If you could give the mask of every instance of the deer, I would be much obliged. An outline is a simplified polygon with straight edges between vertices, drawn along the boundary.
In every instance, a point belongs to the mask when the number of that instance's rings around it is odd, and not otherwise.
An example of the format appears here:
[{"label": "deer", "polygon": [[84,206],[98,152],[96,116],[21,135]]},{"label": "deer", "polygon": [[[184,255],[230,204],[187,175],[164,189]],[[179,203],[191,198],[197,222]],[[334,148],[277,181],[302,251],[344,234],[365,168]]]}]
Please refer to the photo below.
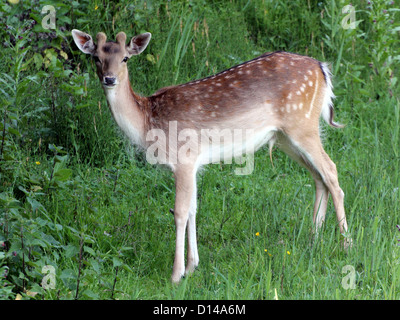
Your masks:
[{"label": "deer", "polygon": [[[143,52],[151,39],[151,33],[144,33],[133,37],[127,44],[125,32],[119,32],[114,41],[107,41],[106,33],[98,32],[95,40],[87,33],[74,29],[71,33],[76,46],[84,53],[92,56],[95,62],[98,76],[114,119],[131,142],[144,150],[154,149],[165,156],[149,158],[166,165],[172,170],[175,182],[175,202],[173,211],[176,231],[175,252],[171,281],[178,284],[181,278],[193,272],[199,263],[196,229],[197,192],[197,173],[200,167],[215,161],[215,154],[222,153],[233,157],[253,152],[268,144],[271,157],[272,148],[276,146],[291,158],[309,171],[315,183],[315,199],[313,211],[313,223],[317,234],[325,219],[329,195],[331,195],[340,231],[345,238],[344,246],[349,247],[352,239],[347,235],[348,229],[344,206],[344,193],[339,185],[336,165],[324,150],[320,135],[320,119],[324,120],[330,127],[339,128],[344,126],[334,121],[332,76],[328,64],[306,56],[282,51],[270,52],[205,78],[163,88],[148,97],[141,96],[133,91],[129,78],[127,63],[130,58]],[[213,139],[211,130],[230,132],[247,130],[248,134],[243,139]],[[197,136],[196,143],[188,143],[188,136]],[[187,232],[187,263],[185,268],[185,246]],[[230,153],[225,151],[230,149],[235,149]],[[164,139],[164,143],[156,144]]]}]

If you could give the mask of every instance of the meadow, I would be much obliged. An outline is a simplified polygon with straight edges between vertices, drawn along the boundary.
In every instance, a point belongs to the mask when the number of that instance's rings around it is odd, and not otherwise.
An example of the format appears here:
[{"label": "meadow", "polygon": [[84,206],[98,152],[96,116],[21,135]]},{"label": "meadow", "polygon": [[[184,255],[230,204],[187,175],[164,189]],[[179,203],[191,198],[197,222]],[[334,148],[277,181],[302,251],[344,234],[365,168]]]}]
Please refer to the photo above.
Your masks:
[{"label": "meadow", "polygon": [[[185,1],[148,0],[10,1],[0,3],[0,268],[0,300],[27,299],[48,300],[80,299],[182,299],[317,300],[322,299],[377,300],[400,299],[400,92],[398,80],[400,56],[400,1],[394,1],[344,1],[191,0]],[[170,209],[174,207],[174,181],[171,171],[148,164],[144,155],[131,146],[114,123],[96,74],[94,62],[78,50],[70,35],[74,28],[96,35],[101,30],[111,39],[120,31],[126,31],[128,38],[143,32],[152,32],[152,38],[146,52],[129,60],[130,80],[136,93],[150,95],[161,87],[186,82],[211,75],[270,51],[282,50],[310,56],[330,63],[335,95],[335,119],[346,127],[337,130],[321,123],[325,149],[337,166],[340,184],[345,194],[345,209],[353,244],[349,251],[343,250],[333,205],[329,202],[326,220],[318,237],[314,237],[312,219],[314,188],[310,174],[278,149],[274,149],[271,163],[267,148],[256,152],[254,173],[240,177],[233,173],[238,164],[215,164],[204,167],[198,177],[198,204],[197,223],[200,266],[177,286],[170,283],[175,245],[175,225]]]}]

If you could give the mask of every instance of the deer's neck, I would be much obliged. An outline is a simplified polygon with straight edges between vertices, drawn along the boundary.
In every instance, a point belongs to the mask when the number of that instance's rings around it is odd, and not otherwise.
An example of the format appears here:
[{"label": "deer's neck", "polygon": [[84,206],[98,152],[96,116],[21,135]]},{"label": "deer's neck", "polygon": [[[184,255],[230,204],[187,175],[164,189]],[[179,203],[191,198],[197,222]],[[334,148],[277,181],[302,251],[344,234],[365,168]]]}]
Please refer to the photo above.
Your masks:
[{"label": "deer's neck", "polygon": [[146,98],[137,95],[133,92],[128,78],[112,89],[104,88],[104,89],[109,106],[114,118],[118,125],[131,141],[133,143],[142,147],[145,147],[145,136],[146,130],[145,126],[146,122],[145,120],[146,114]]}]

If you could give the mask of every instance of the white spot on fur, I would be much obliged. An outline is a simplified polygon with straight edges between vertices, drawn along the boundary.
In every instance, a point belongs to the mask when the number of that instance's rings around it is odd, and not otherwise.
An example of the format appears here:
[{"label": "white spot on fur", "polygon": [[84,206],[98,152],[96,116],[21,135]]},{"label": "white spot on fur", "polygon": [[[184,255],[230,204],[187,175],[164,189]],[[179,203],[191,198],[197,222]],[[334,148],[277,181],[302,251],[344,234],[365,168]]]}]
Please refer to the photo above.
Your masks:
[{"label": "white spot on fur", "polygon": [[[310,118],[311,113],[314,106],[314,104],[318,91],[319,93],[318,78],[318,73],[316,73],[316,80],[315,78],[316,84],[313,96],[310,104],[310,108],[307,114],[306,115],[307,118]],[[312,83],[310,80],[311,84],[312,86]]]},{"label": "white spot on fur", "polygon": [[273,108],[273,104],[267,103],[265,103],[265,108],[269,110],[272,110]]}]

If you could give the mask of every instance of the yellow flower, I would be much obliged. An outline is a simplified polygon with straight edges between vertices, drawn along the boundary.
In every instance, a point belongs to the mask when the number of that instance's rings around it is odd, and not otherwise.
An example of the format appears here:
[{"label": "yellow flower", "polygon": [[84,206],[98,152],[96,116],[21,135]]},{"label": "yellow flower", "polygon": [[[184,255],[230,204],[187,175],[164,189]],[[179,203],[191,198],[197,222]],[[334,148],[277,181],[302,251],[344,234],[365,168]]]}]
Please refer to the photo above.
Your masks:
[{"label": "yellow flower", "polygon": [[285,252],[289,255],[291,254],[290,251]]},{"label": "yellow flower", "polygon": [[270,256],[271,256],[273,255],[269,253],[267,249],[264,249],[265,252]]},{"label": "yellow flower", "polygon": [[99,9],[98,8],[97,4],[95,7],[95,10]]},{"label": "yellow flower", "polygon": [[34,162],[37,164],[35,165],[40,165],[40,162],[38,161]]},{"label": "yellow flower", "polygon": [[261,234],[258,232],[254,235],[259,236]]}]

